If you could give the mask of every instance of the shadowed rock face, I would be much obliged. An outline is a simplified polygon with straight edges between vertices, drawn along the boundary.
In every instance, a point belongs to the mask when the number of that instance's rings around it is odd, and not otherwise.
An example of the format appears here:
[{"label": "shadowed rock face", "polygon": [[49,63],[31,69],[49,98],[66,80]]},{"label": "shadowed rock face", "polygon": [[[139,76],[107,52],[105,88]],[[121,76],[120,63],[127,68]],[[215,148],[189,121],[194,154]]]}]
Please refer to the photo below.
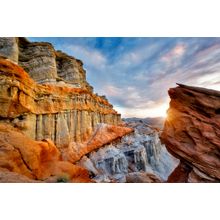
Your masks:
[{"label": "shadowed rock face", "polygon": [[[185,86],[186,85],[180,85],[176,88],[169,89],[169,95],[171,99],[170,103],[170,107],[168,111],[168,116],[166,120],[163,132],[161,136],[162,141],[166,146],[169,152],[181,160],[181,167],[187,167],[188,176],[186,182],[220,182],[220,91],[211,90],[202,88]],[[185,170],[180,168],[175,171],[178,172]]]},{"label": "shadowed rock face", "polygon": [[52,45],[52,44],[45,42],[30,42],[25,38],[16,38],[11,37],[7,38],[0,38],[0,55],[9,59],[16,63],[24,69],[30,76],[33,79],[38,83],[42,83],[62,85],[66,84],[71,87],[78,88],[85,88],[92,91],[93,89],[86,80],[86,73],[83,67],[83,63],[79,60],[60,51],[56,51]]},{"label": "shadowed rock face", "polygon": [[1,37],[0,40],[0,55],[6,58],[8,58],[14,62],[18,63],[18,56],[19,52],[18,45],[18,39],[16,38],[5,38]]}]

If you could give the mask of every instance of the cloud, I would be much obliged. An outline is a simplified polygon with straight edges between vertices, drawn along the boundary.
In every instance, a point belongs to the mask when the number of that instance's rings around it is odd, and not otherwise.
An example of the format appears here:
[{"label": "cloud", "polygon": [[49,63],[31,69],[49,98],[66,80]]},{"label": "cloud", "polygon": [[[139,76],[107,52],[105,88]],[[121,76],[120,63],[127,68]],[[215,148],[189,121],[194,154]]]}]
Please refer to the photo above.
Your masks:
[{"label": "cloud", "polygon": [[176,86],[176,82],[196,86],[200,86],[220,90],[220,38],[68,38],[56,39],[52,38],[52,41],[62,50],[82,60],[87,71],[87,79],[89,82],[100,95],[106,95],[109,100],[120,113],[122,113],[122,117],[151,117],[165,115],[169,104],[168,89]]},{"label": "cloud", "polygon": [[82,60],[86,65],[86,66],[90,66],[94,68],[104,68],[107,62],[107,60],[105,56],[99,51],[85,46],[75,45],[69,45],[68,44],[67,49],[71,55],[72,55],[77,58]]},{"label": "cloud", "polygon": [[161,57],[161,60],[165,62],[169,62],[168,63],[172,61],[174,59],[176,59],[182,57],[184,55],[186,48],[187,47],[183,44],[178,44],[180,45],[177,45],[168,52]]}]

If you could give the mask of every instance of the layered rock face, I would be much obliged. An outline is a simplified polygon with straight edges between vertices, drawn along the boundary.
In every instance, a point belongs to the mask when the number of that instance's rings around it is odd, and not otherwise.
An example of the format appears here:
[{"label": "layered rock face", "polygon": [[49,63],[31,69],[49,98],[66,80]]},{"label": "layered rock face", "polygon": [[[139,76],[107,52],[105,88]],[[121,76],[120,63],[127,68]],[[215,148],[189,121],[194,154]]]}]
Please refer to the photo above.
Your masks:
[{"label": "layered rock face", "polygon": [[123,137],[119,140],[105,146],[85,156],[80,160],[79,165],[85,168],[91,172],[94,180],[98,182],[159,182],[166,181],[168,177],[178,164],[178,160],[168,153],[164,145],[160,144],[159,134],[158,130],[151,127],[143,120],[136,120],[128,119],[125,124],[135,130],[134,132]]},{"label": "layered rock face", "polygon": [[[92,132],[98,123],[104,123],[116,125],[120,123],[120,116],[108,102],[105,98],[93,94],[91,87],[86,81],[85,76],[85,72],[82,67],[82,62],[63,53],[55,51],[51,44],[45,43],[30,43],[22,38],[13,40],[9,38],[8,43],[12,48],[16,42],[19,49],[18,60],[19,66],[4,59],[0,59],[0,72],[1,70],[0,81],[1,86],[0,95],[0,101],[2,105],[0,112],[1,121],[9,121],[15,126],[20,128],[25,134],[33,139],[39,140],[47,138],[51,139],[58,146],[62,146],[67,145],[72,141],[80,142],[86,140]],[[0,53],[11,59],[11,55],[6,53],[7,49],[1,48]],[[19,67],[22,66],[28,73]],[[35,82],[44,83],[39,84]]]},{"label": "layered rock face", "polygon": [[169,182],[220,182],[220,91],[211,90],[202,88],[186,86],[179,84],[178,88],[173,88],[169,90],[169,95],[171,99],[170,103],[170,107],[168,111],[168,116],[165,123],[164,130],[161,136],[162,141],[165,143],[167,148],[171,154],[180,159],[181,162],[179,166],[172,174],[169,178]]},{"label": "layered rock face", "polygon": [[30,42],[25,38],[0,38],[0,55],[5,57],[13,61],[23,68],[30,76],[33,79],[38,83],[47,83],[51,84],[62,85],[66,84],[70,87],[79,88],[86,88],[92,92],[92,87],[87,83],[86,78],[86,73],[83,67],[83,63],[79,60],[64,53],[60,51],[56,51],[53,46],[49,43],[45,42]]},{"label": "layered rock face", "polygon": [[8,58],[14,62],[18,63],[18,56],[19,52],[18,45],[18,38],[5,38],[1,37],[0,40],[0,55],[5,57]]},{"label": "layered rock face", "polygon": [[[68,180],[72,182],[77,181],[87,182],[89,179],[88,172],[84,169],[73,165],[65,161],[74,163],[86,154],[134,130],[121,126],[121,117],[113,108],[113,107],[104,96],[99,96],[93,93],[93,88],[86,82],[86,74],[82,62],[60,51],[56,51],[50,43],[32,43],[24,38],[0,38],[0,125],[2,144],[0,147],[0,168],[6,169],[10,172],[0,176],[4,179],[8,179],[12,171],[25,176],[19,179],[26,181],[25,178],[51,182],[56,181],[56,176],[57,172],[68,176]],[[47,160],[56,162],[46,162],[46,168],[42,165],[41,155],[47,154],[52,156],[55,150],[56,154],[55,159]],[[16,144],[17,139],[22,140],[23,137],[25,143],[18,145]],[[56,171],[47,169],[47,165],[57,167]],[[105,123],[105,129],[100,129],[99,123]],[[9,136],[11,137],[7,142],[4,138]],[[12,181],[14,177],[12,174]],[[30,145],[34,146],[29,148]]]}]

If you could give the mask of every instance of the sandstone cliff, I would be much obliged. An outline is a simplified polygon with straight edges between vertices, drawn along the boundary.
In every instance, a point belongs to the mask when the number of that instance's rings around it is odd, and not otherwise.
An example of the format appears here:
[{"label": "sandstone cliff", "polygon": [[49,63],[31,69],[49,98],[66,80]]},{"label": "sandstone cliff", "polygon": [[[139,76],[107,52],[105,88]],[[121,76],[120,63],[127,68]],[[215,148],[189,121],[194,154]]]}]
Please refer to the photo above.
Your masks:
[{"label": "sandstone cliff", "polygon": [[0,54],[15,61],[18,65],[7,60],[0,59],[0,81],[1,85],[0,96],[0,101],[2,105],[0,112],[1,120],[6,119],[16,126],[21,128],[27,135],[33,139],[40,140],[46,138],[50,138],[57,146],[67,144],[71,141],[75,141],[79,142],[88,138],[97,123],[104,123],[116,125],[120,123],[120,116],[112,107],[105,98],[96,95],[92,93],[92,88],[86,81],[85,72],[82,66],[82,62],[61,52],[55,51],[51,44],[47,43],[31,43],[23,38],[8,39],[8,41],[4,38],[0,38]]},{"label": "sandstone cliff", "polygon": [[202,88],[186,86],[179,84],[178,88],[173,88],[169,90],[169,95],[171,99],[170,106],[164,128],[161,138],[170,153],[181,160],[180,164],[171,175],[168,180],[170,182],[220,182],[220,91],[211,90]]},{"label": "sandstone cliff", "polygon": [[[24,38],[0,38],[0,125],[4,128],[9,126],[12,130],[16,128],[18,132],[22,132],[23,137],[35,141],[50,140],[61,155],[58,157],[64,160],[68,160],[73,163],[80,159],[83,155],[113,140],[133,131],[133,129],[117,126],[121,124],[121,117],[113,108],[113,107],[104,96],[99,96],[93,93],[93,89],[86,80],[86,73],[83,67],[83,62],[60,51],[56,51],[50,43],[33,43]],[[25,165],[20,167],[19,162],[14,167],[8,170],[20,173],[32,178],[40,179],[43,177],[32,171],[30,173]],[[97,142],[97,131],[101,122],[109,125],[108,129],[109,133],[105,136],[107,139],[102,138]],[[4,143],[0,149],[3,152],[2,161],[11,154],[5,154],[5,148],[8,144]],[[38,142],[33,142],[34,147],[38,145]],[[41,162],[38,163],[37,170],[41,166]],[[3,161],[3,168],[7,167]],[[22,160],[27,164],[27,160],[31,159]],[[13,163],[13,156],[10,163]],[[6,130],[10,133],[10,128]],[[24,144],[24,149],[28,146]],[[6,136],[2,134],[3,139]],[[73,146],[78,146],[77,149]]]}]

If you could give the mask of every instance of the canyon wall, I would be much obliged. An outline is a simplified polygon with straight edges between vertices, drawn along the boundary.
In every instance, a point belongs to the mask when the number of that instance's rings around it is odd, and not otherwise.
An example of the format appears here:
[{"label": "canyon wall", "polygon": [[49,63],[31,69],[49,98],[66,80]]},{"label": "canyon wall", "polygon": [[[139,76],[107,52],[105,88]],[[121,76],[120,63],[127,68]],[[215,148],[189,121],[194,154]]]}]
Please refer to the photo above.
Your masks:
[{"label": "canyon wall", "polygon": [[87,170],[74,164],[85,155],[95,150],[112,141],[132,132],[134,129],[121,126],[121,116],[113,108],[106,98],[93,93],[93,89],[86,80],[86,72],[83,68],[83,62],[60,51],[56,51],[53,46],[49,43],[42,42],[38,43],[33,43],[24,38],[0,38],[0,138],[1,142],[0,151],[0,182],[8,181],[13,182],[17,178],[17,182],[37,182],[41,181],[48,182],[93,182],[90,178]]},{"label": "canyon wall", "polygon": [[29,137],[36,140],[51,139],[58,147],[68,145],[71,141],[82,142],[88,138],[98,123],[105,123],[115,125],[121,124],[120,115],[113,108],[106,98],[93,94],[93,88],[86,82],[86,74],[82,62],[60,51],[56,51],[50,43],[32,43],[24,38],[0,38],[0,73],[0,101],[1,105],[0,112],[1,122],[7,122],[20,129]]},{"label": "canyon wall", "polygon": [[220,182],[220,91],[211,90],[197,87],[192,87],[184,85],[178,84],[178,87],[169,89],[169,95],[171,99],[170,103],[170,107],[168,111],[168,116],[166,120],[163,132],[161,136],[162,141],[166,146],[169,152],[181,160],[179,165],[169,177],[168,182]]}]

